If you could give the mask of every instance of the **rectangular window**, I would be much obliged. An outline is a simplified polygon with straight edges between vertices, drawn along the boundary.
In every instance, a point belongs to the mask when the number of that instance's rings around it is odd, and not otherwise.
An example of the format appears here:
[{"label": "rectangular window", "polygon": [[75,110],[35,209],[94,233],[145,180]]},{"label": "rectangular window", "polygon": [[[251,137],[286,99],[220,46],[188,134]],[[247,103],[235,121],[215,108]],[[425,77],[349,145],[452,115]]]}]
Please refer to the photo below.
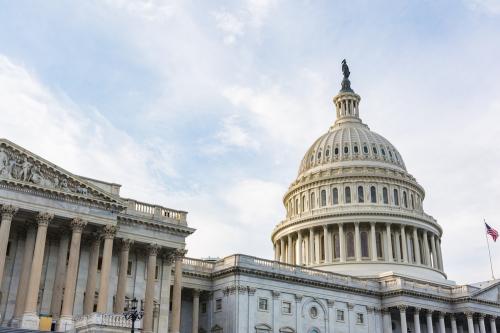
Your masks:
[{"label": "rectangular window", "polygon": [[222,300],[223,299],[219,298],[215,300],[215,309],[216,313],[217,311],[221,311],[222,309]]},{"label": "rectangular window", "polygon": [[9,241],[7,245],[6,254],[7,257],[11,256],[10,255],[11,242]]},{"label": "rectangular window", "polygon": [[282,313],[285,314],[291,314],[292,310],[292,306],[291,302],[287,302],[285,301],[283,302],[282,303]]},{"label": "rectangular window", "polygon": [[157,280],[159,276],[159,267],[157,264],[155,267],[155,279]]},{"label": "rectangular window", "polygon": [[202,303],[201,304],[201,313],[204,314],[207,312],[207,304],[208,303],[204,302]]},{"label": "rectangular window", "polygon": [[[101,271],[102,263],[102,257],[99,257],[98,260],[98,266],[97,264],[98,268],[97,266],[98,271]],[[69,254],[69,251],[68,252]]]},{"label": "rectangular window", "polygon": [[130,276],[132,275],[132,261],[128,261],[127,268],[127,275]]},{"label": "rectangular window", "polygon": [[268,309],[268,299],[266,298],[259,298],[258,307],[259,310],[263,311],[267,311]]},{"label": "rectangular window", "polygon": [[344,320],[344,310],[337,310],[337,319],[335,320],[343,322]]},{"label": "rectangular window", "polygon": [[364,324],[364,314],[362,313],[357,313],[356,316],[356,323],[359,324]]}]

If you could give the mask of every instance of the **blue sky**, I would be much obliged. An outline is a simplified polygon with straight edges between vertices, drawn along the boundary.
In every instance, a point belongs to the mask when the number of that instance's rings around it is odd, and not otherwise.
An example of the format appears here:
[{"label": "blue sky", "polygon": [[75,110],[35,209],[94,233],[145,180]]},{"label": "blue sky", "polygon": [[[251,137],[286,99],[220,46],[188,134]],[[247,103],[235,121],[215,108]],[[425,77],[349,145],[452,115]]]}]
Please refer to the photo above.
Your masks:
[{"label": "blue sky", "polygon": [[[312,142],[329,128],[335,117],[331,100],[340,87],[340,60],[349,59],[353,88],[362,96],[361,117],[373,130],[385,136],[399,148],[409,170],[427,190],[425,209],[445,227],[443,242],[444,264],[450,278],[462,282],[489,279],[488,261],[481,221],[483,217],[500,228],[499,128],[500,114],[500,0],[426,1],[289,1],[275,0],[205,1],[108,0],[72,2],[0,1],[0,85],[1,135],[75,173],[123,184],[122,195],[189,211],[189,223],[199,230],[188,240],[189,256],[202,257],[243,253],[272,258],[270,232],[284,215],[281,198],[296,175],[302,156]],[[492,249],[497,270],[500,276],[500,243]]]}]

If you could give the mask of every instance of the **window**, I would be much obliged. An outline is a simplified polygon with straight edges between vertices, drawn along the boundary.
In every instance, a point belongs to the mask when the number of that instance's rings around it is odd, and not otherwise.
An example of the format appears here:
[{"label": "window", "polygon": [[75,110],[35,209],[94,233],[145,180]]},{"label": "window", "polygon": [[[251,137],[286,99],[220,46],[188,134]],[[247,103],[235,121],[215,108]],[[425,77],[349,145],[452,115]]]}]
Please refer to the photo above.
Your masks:
[{"label": "window", "polygon": [[299,212],[299,200],[297,197],[295,200],[295,214],[298,214]]},{"label": "window", "polygon": [[291,302],[283,301],[282,304],[282,313],[285,314],[291,314],[292,310],[292,306]]},{"label": "window", "polygon": [[330,151],[328,148],[325,152],[325,156],[328,157],[329,157],[330,153]]},{"label": "window", "polygon": [[362,186],[358,186],[358,201],[359,203],[363,203],[364,201],[364,190]]},{"label": "window", "polygon": [[344,149],[344,154],[348,154],[349,151],[348,146],[345,146]]},{"label": "window", "polygon": [[393,156],[391,151],[389,149],[388,153],[389,151],[389,155],[392,161]]},{"label": "window", "polygon": [[322,151],[318,152],[317,157],[318,161],[321,157],[321,152]]},{"label": "window", "polygon": [[326,206],[327,201],[326,194],[326,190],[321,190],[321,205],[322,207]]},{"label": "window", "polygon": [[394,204],[397,206],[399,206],[399,199],[398,190],[396,189],[394,189]]},{"label": "window", "polygon": [[315,193],[313,193],[315,192],[311,193],[310,198],[310,209],[314,209],[315,207]]},{"label": "window", "polygon": [[339,234],[337,233],[335,233],[333,237],[334,247],[334,259],[336,259],[340,258],[340,251]]},{"label": "window", "polygon": [[157,280],[159,276],[159,267],[157,264],[155,267],[155,280]]},{"label": "window", "polygon": [[11,242],[9,240],[8,242],[6,252],[6,256],[9,257],[10,255]]},{"label": "window", "polygon": [[365,258],[369,257],[368,246],[368,234],[366,231],[362,231],[360,234],[361,244],[361,256]]},{"label": "window", "polygon": [[339,150],[337,146],[334,150],[334,154],[337,155],[339,154]]},{"label": "window", "polygon": [[215,309],[216,313],[217,311],[221,311],[222,309],[222,300],[223,299],[219,298],[215,300]]},{"label": "window", "polygon": [[207,313],[207,304],[208,303],[204,302],[202,303],[201,304],[201,313],[203,314]]},{"label": "window", "polygon": [[364,314],[362,313],[356,313],[356,323],[359,324],[364,324]]},{"label": "window", "polygon": [[376,203],[377,201],[377,195],[375,186],[371,186],[370,191],[370,197],[371,203]]},{"label": "window", "polygon": [[301,205],[301,211],[304,212],[305,210],[305,203],[306,199],[305,195],[302,196]]},{"label": "window", "polygon": [[381,148],[381,153],[384,157],[386,154],[384,148]]},{"label": "window", "polygon": [[376,147],[374,147],[376,146],[372,147],[373,152],[376,156],[378,152]]},{"label": "window", "polygon": [[314,155],[311,155],[311,157],[310,162],[313,163],[314,159]]},{"label": "window", "polygon": [[363,146],[363,152],[366,154],[368,154],[368,148],[365,144],[365,146]]},{"label": "window", "polygon": [[377,256],[378,258],[382,258],[383,257],[382,242],[382,234],[380,232],[376,232],[376,244]]},{"label": "window", "polygon": [[350,187],[346,187],[345,190],[345,203],[351,203],[351,192]]},{"label": "window", "polygon": [[128,261],[127,266],[127,275],[130,276],[132,275],[132,261]]},{"label": "window", "polygon": [[411,203],[411,208],[414,209],[415,208],[414,203],[414,196],[412,193],[410,197]]},{"label": "window", "polygon": [[336,320],[342,322],[345,320],[344,317],[344,310],[337,310],[336,314],[337,314],[336,318],[337,316]]},{"label": "window", "polygon": [[383,190],[383,202],[384,204],[388,204],[389,203],[388,200],[388,191],[386,187],[384,187]]},{"label": "window", "polygon": [[346,235],[347,243],[347,257],[351,258],[355,256],[355,255],[354,236],[352,232],[348,232]]},{"label": "window", "polygon": [[407,195],[405,191],[403,191],[403,203],[405,208],[408,208]]},{"label": "window", "polygon": [[[99,257],[98,260],[98,266],[97,264],[98,268],[97,266],[98,271],[101,271],[102,263],[102,257]],[[68,252],[69,254],[69,251]]]},{"label": "window", "polygon": [[358,151],[358,147],[356,144],[353,149],[354,149],[354,153],[356,154],[360,151]]},{"label": "window", "polygon": [[266,298],[259,298],[258,309],[261,311],[268,311],[268,299]]},{"label": "window", "polygon": [[333,188],[332,193],[332,201],[333,205],[337,205],[338,203],[338,190],[337,188]]},{"label": "window", "polygon": [[313,318],[317,318],[318,316],[318,309],[314,306],[312,307],[311,307],[309,312],[312,319]]}]

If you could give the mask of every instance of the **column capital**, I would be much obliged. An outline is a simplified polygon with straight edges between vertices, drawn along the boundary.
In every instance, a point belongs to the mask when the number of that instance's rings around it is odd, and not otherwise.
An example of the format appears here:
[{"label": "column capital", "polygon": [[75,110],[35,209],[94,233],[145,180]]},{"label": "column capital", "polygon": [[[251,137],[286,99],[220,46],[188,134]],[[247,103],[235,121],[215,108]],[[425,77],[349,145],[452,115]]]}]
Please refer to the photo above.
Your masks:
[{"label": "column capital", "polygon": [[469,311],[465,311],[464,314],[465,314],[467,318],[473,318],[474,314],[474,312]]},{"label": "column capital", "polygon": [[367,313],[373,313],[375,309],[374,307],[368,306],[366,307]]},{"label": "column capital", "polygon": [[193,289],[192,291],[193,293],[193,297],[198,297],[199,299],[200,294],[200,290],[198,289]]},{"label": "column capital", "polygon": [[439,318],[444,318],[447,314],[448,313],[440,311],[438,312]]},{"label": "column capital", "polygon": [[120,247],[121,251],[129,251],[131,246],[134,242],[134,240],[127,238],[123,238],[122,240],[121,238]]},{"label": "column capital", "polygon": [[421,308],[419,307],[414,307],[414,310],[415,314],[419,314],[421,310]]},{"label": "column capital", "polygon": [[322,226],[324,230],[327,230],[328,229],[328,225],[324,225]]},{"label": "column capital", "polygon": [[151,256],[157,256],[158,253],[161,248],[160,247],[158,244],[153,243],[148,245],[148,255]]},{"label": "column capital", "polygon": [[304,296],[300,294],[296,294],[294,295],[296,303],[300,303],[302,301],[303,297]]},{"label": "column capital", "polygon": [[274,299],[279,299],[280,293],[281,292],[275,291],[270,292],[272,293],[273,300]]},{"label": "column capital", "polygon": [[354,223],[355,227],[359,227],[360,222],[359,221],[355,221]]},{"label": "column capital", "polygon": [[85,227],[87,225],[87,221],[82,220],[82,219],[77,217],[71,220],[71,227],[74,233],[75,232],[82,232],[82,231]]},{"label": "column capital", "polygon": [[477,317],[480,319],[485,320],[483,319],[487,316],[483,313],[479,313],[478,315],[477,313]]},{"label": "column capital", "polygon": [[398,305],[397,308],[398,308],[400,312],[406,312],[406,309],[409,307],[406,305]]},{"label": "column capital", "polygon": [[187,253],[187,250],[185,249],[177,249],[172,252],[172,253],[174,257],[174,260],[182,260],[182,258],[184,258]]},{"label": "column capital", "polygon": [[429,309],[425,309],[426,315],[427,316],[432,316],[432,315],[434,311],[435,310]]},{"label": "column capital", "polygon": [[0,214],[1,212],[2,219],[9,218],[7,219],[12,219],[15,214],[17,213],[18,209],[19,208],[12,205],[2,205],[0,209]]},{"label": "column capital", "polygon": [[174,263],[175,259],[174,251],[164,251],[163,253],[162,251],[161,257],[165,262],[167,265],[171,265]]},{"label": "column capital", "polygon": [[380,311],[383,315],[384,314],[390,313],[390,308],[388,307],[384,307],[380,309]]},{"label": "column capital", "polygon": [[105,225],[102,230],[102,237],[105,239],[113,239],[115,236],[119,228],[118,226],[109,224],[107,225]]},{"label": "column capital", "polygon": [[370,222],[370,226],[374,227],[376,224],[376,222],[372,221]]},{"label": "column capital", "polygon": [[255,294],[256,290],[256,288],[248,286],[247,289],[248,294],[249,296],[253,296]]},{"label": "column capital", "polygon": [[335,302],[335,301],[331,299],[327,299],[327,304],[328,308],[332,308],[334,306]]},{"label": "column capital", "polygon": [[53,219],[54,215],[54,214],[46,212],[41,212],[37,214],[36,220],[38,225],[41,226],[48,226],[49,222]]}]

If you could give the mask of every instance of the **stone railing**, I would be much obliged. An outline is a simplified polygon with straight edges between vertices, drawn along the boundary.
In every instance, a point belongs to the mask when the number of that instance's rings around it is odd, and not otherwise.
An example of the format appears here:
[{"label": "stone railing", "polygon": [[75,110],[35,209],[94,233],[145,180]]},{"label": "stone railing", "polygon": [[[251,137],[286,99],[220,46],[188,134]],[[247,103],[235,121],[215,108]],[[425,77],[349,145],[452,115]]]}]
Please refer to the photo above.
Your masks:
[{"label": "stone railing", "polygon": [[[127,332],[132,326],[132,321],[125,319],[124,314],[100,313],[91,313],[91,314],[78,317],[75,318],[75,322],[74,327],[77,332],[82,332],[88,329],[93,327],[108,328],[123,328],[123,330],[119,330],[121,333],[122,331]],[[134,327],[138,328],[142,327],[142,322],[137,320]]]},{"label": "stone railing", "polygon": [[146,203],[142,202],[132,199],[125,199],[127,206],[126,213],[132,215],[151,218],[157,220],[168,222],[176,222],[182,224],[186,224],[187,218],[187,212],[178,210],[171,209],[164,207],[156,205]]},{"label": "stone railing", "polygon": [[183,270],[188,270],[201,272],[208,273],[212,273],[214,269],[215,265],[215,262],[207,261],[199,259],[189,258],[185,257],[184,259],[183,257]]}]

